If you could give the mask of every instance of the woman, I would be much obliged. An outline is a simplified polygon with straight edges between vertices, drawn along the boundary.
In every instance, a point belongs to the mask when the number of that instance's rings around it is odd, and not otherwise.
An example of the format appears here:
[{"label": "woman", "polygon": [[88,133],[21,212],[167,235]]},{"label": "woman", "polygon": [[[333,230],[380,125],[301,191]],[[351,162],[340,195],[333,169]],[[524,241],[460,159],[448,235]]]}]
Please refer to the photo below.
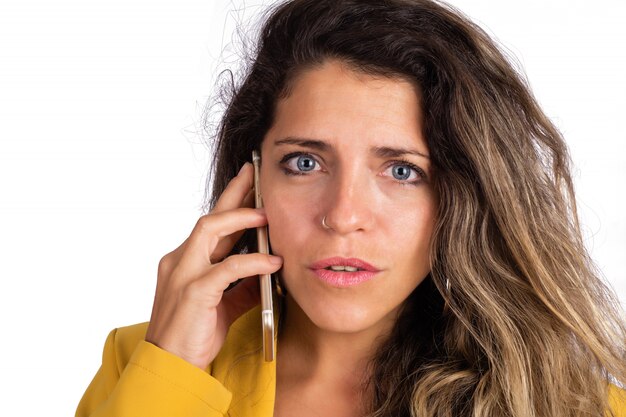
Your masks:
[{"label": "woman", "polygon": [[[113,330],[105,345],[102,365],[78,407],[77,416],[235,415],[240,416],[328,415],[347,416],[587,416],[626,415],[626,394],[616,386],[626,381],[625,328],[615,297],[595,273],[581,240],[566,147],[559,132],[540,110],[524,82],[485,33],[451,7],[425,0],[293,0],[277,6],[265,22],[255,58],[242,84],[235,89],[217,135],[209,214],[200,219],[186,241],[161,259],[151,322]],[[258,274],[275,273],[280,287],[276,362],[262,361]],[[261,186],[265,210],[253,210],[251,151],[261,151]],[[273,256],[256,253],[255,228],[267,224]]]}]

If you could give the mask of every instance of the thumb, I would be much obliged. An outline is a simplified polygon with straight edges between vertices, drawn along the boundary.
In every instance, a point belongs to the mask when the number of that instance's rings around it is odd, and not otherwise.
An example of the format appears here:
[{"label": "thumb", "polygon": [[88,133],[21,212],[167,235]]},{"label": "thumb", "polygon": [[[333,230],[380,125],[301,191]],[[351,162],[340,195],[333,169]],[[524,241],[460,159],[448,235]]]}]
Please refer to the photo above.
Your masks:
[{"label": "thumb", "polygon": [[227,312],[229,326],[239,317],[260,303],[261,299],[260,294],[260,285],[258,275],[255,276],[244,278],[236,285],[224,293],[222,301]]}]

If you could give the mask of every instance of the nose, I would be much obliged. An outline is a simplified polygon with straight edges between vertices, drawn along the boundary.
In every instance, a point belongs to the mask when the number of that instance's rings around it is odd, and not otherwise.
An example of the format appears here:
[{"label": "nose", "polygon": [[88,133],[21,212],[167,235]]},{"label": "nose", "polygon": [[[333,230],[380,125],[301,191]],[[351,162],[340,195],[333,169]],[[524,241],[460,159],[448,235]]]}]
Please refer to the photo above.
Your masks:
[{"label": "nose", "polygon": [[[355,164],[348,167],[340,168],[331,178],[324,196],[325,204],[318,220],[321,228],[340,234],[346,234],[356,231],[367,231],[373,223],[375,205],[370,192],[372,185],[369,181],[369,175],[363,167],[359,167]],[[322,223],[323,218],[328,230]]]}]

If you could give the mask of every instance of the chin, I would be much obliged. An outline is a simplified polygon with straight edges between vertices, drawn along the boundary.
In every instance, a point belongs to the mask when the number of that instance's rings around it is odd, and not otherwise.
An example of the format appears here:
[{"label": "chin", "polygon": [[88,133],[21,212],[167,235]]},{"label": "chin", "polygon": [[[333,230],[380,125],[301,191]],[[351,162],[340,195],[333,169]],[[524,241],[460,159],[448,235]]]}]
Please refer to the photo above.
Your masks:
[{"label": "chin", "polygon": [[309,312],[305,311],[311,322],[319,328],[326,331],[341,333],[356,333],[364,330],[372,326],[376,320],[373,320],[370,312],[358,307],[345,304],[337,308],[329,308],[321,309],[316,306]]},{"label": "chin", "polygon": [[305,300],[299,300],[297,293],[292,299],[293,307],[297,308],[308,320],[313,325],[323,331],[335,333],[357,333],[380,326],[388,315],[378,309],[373,309],[369,303],[357,302],[354,300],[348,300],[340,296],[333,300],[331,297],[325,297],[323,301],[318,298],[307,295]]}]

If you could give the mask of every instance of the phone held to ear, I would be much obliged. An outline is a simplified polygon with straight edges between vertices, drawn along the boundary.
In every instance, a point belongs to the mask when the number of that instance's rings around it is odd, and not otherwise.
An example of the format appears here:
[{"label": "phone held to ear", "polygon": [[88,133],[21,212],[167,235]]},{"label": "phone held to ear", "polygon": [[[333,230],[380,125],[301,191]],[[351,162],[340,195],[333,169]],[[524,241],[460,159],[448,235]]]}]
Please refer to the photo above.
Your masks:
[{"label": "phone held to ear", "polygon": [[[271,274],[259,274],[261,296],[262,318],[262,326],[263,342],[264,358],[266,362],[272,362],[275,358],[274,333],[274,318],[272,294]],[[262,197],[260,191],[259,181],[260,165],[260,156],[258,150],[253,150],[252,157],[254,173],[255,207],[259,208],[263,207]],[[269,246],[267,226],[257,227],[258,249],[260,253],[269,254]]]}]

